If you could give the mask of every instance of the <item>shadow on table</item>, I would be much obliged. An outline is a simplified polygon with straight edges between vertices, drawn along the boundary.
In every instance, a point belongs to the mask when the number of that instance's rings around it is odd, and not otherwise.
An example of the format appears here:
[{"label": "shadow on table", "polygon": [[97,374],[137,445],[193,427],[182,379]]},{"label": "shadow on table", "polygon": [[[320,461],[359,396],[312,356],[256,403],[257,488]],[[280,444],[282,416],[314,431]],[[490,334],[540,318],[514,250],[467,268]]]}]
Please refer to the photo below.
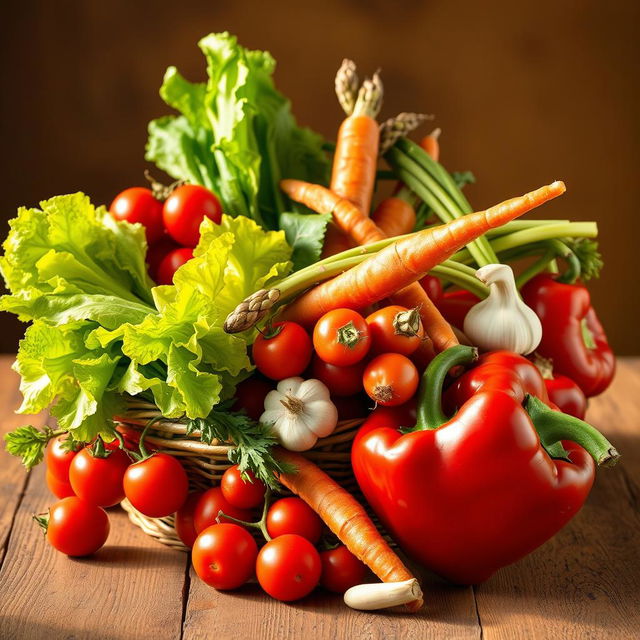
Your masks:
[{"label": "shadow on table", "polygon": [[89,561],[94,566],[103,566],[111,568],[130,568],[134,566],[154,566],[159,568],[168,567],[175,567],[177,555],[186,562],[187,555],[183,552],[171,550],[164,546],[152,547],[141,547],[126,545],[112,545],[108,544],[88,559],[80,558],[68,558],[74,562],[82,562]]},{"label": "shadow on table", "polygon": [[42,624],[31,621],[26,625],[23,618],[0,614],[0,639],[5,640],[34,640],[38,639],[57,640],[69,640],[73,639],[92,640],[122,640],[122,635],[110,633],[108,629],[92,630],[74,626],[72,620],[68,624],[53,625],[49,624]]}]

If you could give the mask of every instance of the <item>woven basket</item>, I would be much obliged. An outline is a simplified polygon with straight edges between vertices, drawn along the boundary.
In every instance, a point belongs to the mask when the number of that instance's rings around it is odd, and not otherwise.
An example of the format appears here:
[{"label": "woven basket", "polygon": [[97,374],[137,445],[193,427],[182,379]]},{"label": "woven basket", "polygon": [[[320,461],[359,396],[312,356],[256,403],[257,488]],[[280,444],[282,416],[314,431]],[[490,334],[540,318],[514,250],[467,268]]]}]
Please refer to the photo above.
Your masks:
[{"label": "woven basket", "polygon": [[[210,444],[202,443],[198,431],[186,436],[186,424],[162,419],[150,426],[144,442],[179,458],[187,472],[191,490],[205,490],[218,484],[225,470],[231,466],[227,455],[233,445],[216,441]],[[351,469],[350,456],[351,442],[364,419],[339,421],[334,433],[318,441],[315,447],[304,454],[344,487],[352,492],[357,486]],[[173,516],[157,519],[148,517],[135,510],[126,499],[120,504],[127,512],[132,523],[141,528],[144,532],[163,544],[178,549],[187,550],[175,533]],[[141,432],[150,420],[161,415],[153,404],[131,399],[125,414],[116,418],[116,423],[130,430]]]}]

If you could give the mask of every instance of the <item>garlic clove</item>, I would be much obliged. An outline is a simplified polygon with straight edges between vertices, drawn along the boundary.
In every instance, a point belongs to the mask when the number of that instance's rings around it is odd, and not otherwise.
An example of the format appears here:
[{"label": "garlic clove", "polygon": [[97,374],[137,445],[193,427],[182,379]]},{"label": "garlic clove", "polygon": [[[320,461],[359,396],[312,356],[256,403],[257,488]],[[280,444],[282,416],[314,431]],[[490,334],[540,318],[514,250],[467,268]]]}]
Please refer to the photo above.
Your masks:
[{"label": "garlic clove", "polygon": [[357,585],[347,590],[344,595],[344,601],[349,607],[360,610],[375,610],[397,606],[422,599],[423,594],[417,579],[413,578],[402,582],[374,583]]},{"label": "garlic clove", "polygon": [[489,297],[473,306],[465,318],[464,332],[474,345],[485,351],[499,350],[503,349],[526,355],[534,351],[540,343],[542,336],[542,328],[541,323],[535,312],[522,301],[516,286],[512,269],[508,264],[489,264],[477,270],[476,277],[489,286]]}]

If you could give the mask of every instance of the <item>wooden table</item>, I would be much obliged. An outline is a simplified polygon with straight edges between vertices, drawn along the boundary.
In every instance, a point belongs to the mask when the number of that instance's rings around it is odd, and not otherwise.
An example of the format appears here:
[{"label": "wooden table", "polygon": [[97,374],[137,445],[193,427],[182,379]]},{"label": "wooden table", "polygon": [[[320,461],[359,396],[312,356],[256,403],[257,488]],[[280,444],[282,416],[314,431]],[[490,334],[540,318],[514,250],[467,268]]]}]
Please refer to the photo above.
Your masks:
[{"label": "wooden table", "polygon": [[[418,616],[401,612],[368,614],[347,609],[339,597],[318,593],[298,603],[286,605],[264,596],[255,584],[228,595],[215,592],[195,577],[186,554],[160,546],[131,524],[122,510],[111,510],[112,532],[107,546],[89,559],[69,559],[48,546],[31,518],[54,501],[45,486],[43,467],[26,476],[18,460],[0,452],[0,639],[25,638],[99,638],[103,640],[126,638],[213,638],[217,640],[251,638],[351,638],[486,638],[524,639],[537,638],[632,638],[640,634],[640,513],[640,359],[622,359],[613,388],[590,404],[589,420],[602,429],[623,454],[623,463],[613,470],[602,470],[586,506],[562,532],[526,559],[500,572],[478,588],[448,586],[432,576],[424,576],[426,606]],[[0,356],[0,432],[4,433],[25,421],[12,413],[19,403],[18,377],[9,369],[11,358]],[[43,425],[47,416],[39,416],[34,424]]]}]

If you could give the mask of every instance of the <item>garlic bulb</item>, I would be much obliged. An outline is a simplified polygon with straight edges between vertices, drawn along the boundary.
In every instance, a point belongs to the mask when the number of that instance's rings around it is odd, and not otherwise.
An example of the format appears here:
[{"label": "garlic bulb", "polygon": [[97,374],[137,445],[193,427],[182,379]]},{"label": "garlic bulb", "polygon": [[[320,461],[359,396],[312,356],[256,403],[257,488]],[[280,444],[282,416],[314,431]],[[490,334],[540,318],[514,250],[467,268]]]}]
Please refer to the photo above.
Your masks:
[{"label": "garlic bulb", "polygon": [[344,601],[349,607],[360,610],[374,610],[396,606],[422,599],[423,595],[417,579],[413,578],[402,582],[362,584],[349,588],[344,595]]},{"label": "garlic bulb", "polygon": [[304,380],[298,376],[279,381],[276,389],[268,393],[264,402],[265,410],[260,419],[263,424],[271,425],[281,445],[292,451],[305,451],[314,446],[318,438],[330,435],[335,429],[338,419],[338,412],[331,400],[328,388],[321,381],[314,379]]},{"label": "garlic bulb", "polygon": [[474,345],[485,351],[506,350],[525,355],[535,351],[543,336],[541,323],[536,313],[523,302],[517,290],[513,273],[510,266],[502,264],[489,264],[476,271],[476,277],[489,286],[490,292],[488,297],[471,308],[464,321],[464,332]]}]

